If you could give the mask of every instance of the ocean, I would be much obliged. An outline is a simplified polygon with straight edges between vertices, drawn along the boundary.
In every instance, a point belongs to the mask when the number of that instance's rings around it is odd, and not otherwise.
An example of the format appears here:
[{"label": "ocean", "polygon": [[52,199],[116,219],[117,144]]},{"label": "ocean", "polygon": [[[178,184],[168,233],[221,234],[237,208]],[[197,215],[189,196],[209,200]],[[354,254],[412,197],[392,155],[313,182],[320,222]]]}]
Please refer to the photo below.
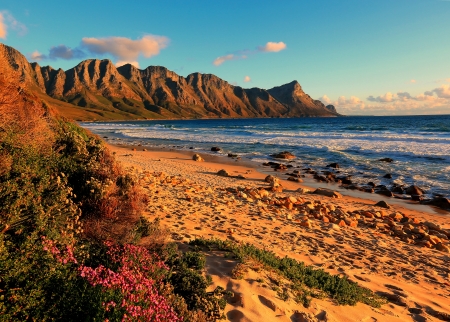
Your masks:
[{"label": "ocean", "polygon": [[[269,155],[287,150],[297,156],[291,165],[320,171],[327,170],[326,165],[335,162],[339,164],[340,175],[350,175],[355,183],[363,184],[370,181],[388,186],[399,184],[407,186],[414,184],[424,189],[428,198],[438,195],[450,198],[450,115],[427,116],[386,116],[321,118],[228,119],[127,121],[113,122],[84,122],[80,125],[103,137],[111,143],[131,144],[162,148],[172,148],[212,154],[211,147],[216,146],[222,148],[221,154],[236,153],[244,159],[261,163],[274,160]],[[392,158],[392,163],[377,161],[382,158]],[[392,174],[392,179],[382,178],[387,173]]]}]

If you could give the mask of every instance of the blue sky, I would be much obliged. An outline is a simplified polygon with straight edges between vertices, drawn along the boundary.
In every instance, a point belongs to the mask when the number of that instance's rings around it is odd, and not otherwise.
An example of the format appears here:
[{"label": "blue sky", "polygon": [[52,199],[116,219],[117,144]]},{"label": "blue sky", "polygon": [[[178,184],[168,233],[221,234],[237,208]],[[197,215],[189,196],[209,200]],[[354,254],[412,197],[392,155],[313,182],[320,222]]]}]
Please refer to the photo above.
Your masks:
[{"label": "blue sky", "polygon": [[192,72],[212,73],[233,84],[245,87],[269,88],[297,80],[312,97],[335,105],[343,114],[366,115],[418,114],[450,114],[450,0],[362,0],[344,1],[322,0],[310,1],[290,0],[254,1],[197,1],[193,0],[175,1],[52,1],[7,0],[0,3],[0,41],[19,50],[31,60],[57,68],[69,69],[87,58],[108,58],[117,64],[132,62],[144,68],[150,65],[162,65],[185,77]]}]

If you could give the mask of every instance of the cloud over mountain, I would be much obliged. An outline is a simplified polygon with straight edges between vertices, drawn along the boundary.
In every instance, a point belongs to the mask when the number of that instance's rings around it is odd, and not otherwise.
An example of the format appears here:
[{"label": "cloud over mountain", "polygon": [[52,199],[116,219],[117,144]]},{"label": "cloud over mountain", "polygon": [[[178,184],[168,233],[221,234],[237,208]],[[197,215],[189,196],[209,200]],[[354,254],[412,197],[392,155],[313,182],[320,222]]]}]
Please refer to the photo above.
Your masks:
[{"label": "cloud over mountain", "polygon": [[16,31],[18,35],[23,36],[27,31],[27,27],[22,23],[15,19],[14,17],[9,11],[3,10],[4,11],[0,11],[0,38],[2,39],[6,39],[7,37],[9,27],[12,30]]},{"label": "cloud over mountain", "polygon": [[121,37],[91,38],[83,38],[81,46],[84,49],[95,54],[109,54],[115,58],[118,61],[122,63],[129,62],[136,62],[139,56],[142,56],[148,58],[159,54],[161,49],[163,49],[167,47],[169,43],[169,39],[163,36],[149,35],[145,35],[141,39],[133,40],[129,38]]},{"label": "cloud over mountain", "polygon": [[5,39],[6,39],[7,33],[7,27],[4,21],[4,18],[2,13],[0,11],[0,38]]}]

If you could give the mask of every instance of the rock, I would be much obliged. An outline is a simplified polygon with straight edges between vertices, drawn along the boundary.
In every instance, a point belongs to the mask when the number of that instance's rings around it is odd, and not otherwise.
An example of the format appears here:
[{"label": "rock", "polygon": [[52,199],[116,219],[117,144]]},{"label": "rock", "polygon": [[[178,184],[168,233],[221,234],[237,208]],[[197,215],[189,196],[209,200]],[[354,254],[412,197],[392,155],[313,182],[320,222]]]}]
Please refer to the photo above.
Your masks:
[{"label": "rock", "polygon": [[202,162],[205,160],[198,154],[194,154],[192,158],[194,161]]},{"label": "rock", "polygon": [[331,224],[327,227],[331,230],[335,230],[338,231],[340,230],[340,226],[339,226],[336,224],[333,223]]},{"label": "rock", "polygon": [[306,188],[299,188],[295,191],[300,193],[302,194],[305,194],[310,192],[310,190]]},{"label": "rock", "polygon": [[301,183],[304,181],[300,178],[291,176],[287,178],[288,181],[299,182],[297,183]]},{"label": "rock", "polygon": [[278,153],[270,155],[272,156],[272,157],[280,159],[292,159],[297,158],[293,154],[287,151],[285,151]]},{"label": "rock", "polygon": [[271,175],[269,175],[263,180],[266,182],[272,184],[270,185],[275,185],[279,184],[279,178],[276,177]]},{"label": "rock", "polygon": [[398,212],[396,212],[391,214],[388,216],[396,221],[399,221],[403,219],[404,216],[400,213]]},{"label": "rock", "polygon": [[346,227],[347,225],[345,221],[343,220],[339,220],[337,224],[339,227]]},{"label": "rock", "polygon": [[375,190],[375,193],[389,197],[393,197],[394,195],[391,191],[387,190],[383,190],[383,189],[381,190]]},{"label": "rock", "polygon": [[296,198],[292,196],[288,197],[287,199],[289,202],[294,204],[298,201],[297,198]]},{"label": "rock", "polygon": [[446,253],[450,253],[450,247],[448,245],[444,245],[441,241],[440,243],[437,243],[435,247],[438,250]]},{"label": "rock", "polygon": [[379,159],[378,161],[386,162],[390,162],[388,163],[395,161],[393,159],[389,158],[381,158],[383,159]]},{"label": "rock", "polygon": [[217,175],[225,177],[229,177],[230,175],[226,170],[222,169],[218,171],[217,174]]},{"label": "rock", "polygon": [[346,224],[350,227],[355,228],[358,226],[358,221],[356,220],[351,220]]},{"label": "rock", "polygon": [[399,194],[403,194],[403,188],[400,186],[396,186],[394,187],[390,190],[394,193]]},{"label": "rock", "polygon": [[443,209],[450,209],[450,200],[444,197],[436,197],[430,200],[426,200],[421,202],[422,204],[431,205],[439,207]]},{"label": "rock", "polygon": [[334,198],[342,198],[342,195],[339,193],[335,191],[329,189],[323,188],[317,188],[313,193],[315,194],[322,195]]},{"label": "rock", "polygon": [[229,153],[228,152],[228,157],[235,158],[239,156],[237,154]]},{"label": "rock", "polygon": [[311,220],[307,219],[304,219],[306,220],[302,220],[300,223],[300,226],[304,227],[311,228],[312,226]]},{"label": "rock", "polygon": [[332,163],[330,164],[329,164],[325,167],[338,168],[340,167],[338,163]]},{"label": "rock", "polygon": [[287,170],[288,167],[286,165],[282,164],[277,164],[279,165],[275,166],[275,170]]},{"label": "rock", "polygon": [[211,147],[211,151],[218,152],[222,150],[220,147]]},{"label": "rock", "polygon": [[384,175],[383,178],[392,179],[392,174],[388,173]]},{"label": "rock", "polygon": [[247,178],[241,174],[240,174],[235,178],[243,180]]},{"label": "rock", "polygon": [[294,322],[316,322],[317,320],[311,313],[295,311],[295,312],[291,317],[291,321]]},{"label": "rock", "polygon": [[423,194],[423,190],[419,188],[419,187],[415,185],[410,185],[405,191],[406,194],[413,195],[419,195],[419,196]]},{"label": "rock", "polygon": [[384,201],[379,201],[379,202],[374,205],[380,207],[384,208],[389,209],[390,209],[390,207],[388,203]]}]

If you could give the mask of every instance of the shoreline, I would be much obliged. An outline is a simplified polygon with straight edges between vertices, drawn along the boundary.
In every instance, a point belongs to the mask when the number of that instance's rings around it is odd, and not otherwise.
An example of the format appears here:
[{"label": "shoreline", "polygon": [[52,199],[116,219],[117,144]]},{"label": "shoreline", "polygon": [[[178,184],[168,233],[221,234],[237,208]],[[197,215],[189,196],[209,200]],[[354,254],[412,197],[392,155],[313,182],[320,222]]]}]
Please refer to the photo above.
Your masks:
[{"label": "shoreline", "polygon": [[[106,145],[129,149],[131,151],[136,148],[136,152],[143,151],[144,149],[148,152],[165,152],[173,154],[179,154],[179,158],[186,155],[190,161],[194,153],[198,153],[208,162],[216,164],[231,165],[237,165],[251,168],[264,175],[273,175],[278,177],[294,189],[305,188],[313,191],[318,188],[324,188],[334,190],[351,199],[355,202],[376,203],[380,201],[384,201],[392,206],[399,207],[399,210],[422,212],[432,215],[437,215],[445,217],[450,215],[450,211],[430,205],[421,204],[412,200],[389,197],[380,194],[363,192],[363,191],[347,189],[338,183],[334,182],[327,183],[318,181],[308,176],[301,178],[304,182],[297,183],[286,180],[285,174],[290,170],[282,171],[274,171],[272,167],[264,166],[258,162],[250,160],[230,158],[223,154],[204,153],[193,150],[188,150],[178,149],[174,146],[170,146],[159,148],[154,146],[113,143],[108,143]],[[281,163],[287,160],[278,159],[278,162]]]},{"label": "shoreline", "polygon": [[[281,257],[287,256],[335,275],[343,276],[374,291],[389,294],[391,301],[378,310],[359,303],[356,307],[338,306],[328,299],[314,299],[310,308],[304,308],[291,300],[283,302],[267,282],[271,277],[250,270],[247,277],[241,280],[230,278],[232,270],[237,263],[221,257],[220,253],[207,254],[206,272],[212,277],[213,287],[221,286],[243,298],[245,305],[228,302],[225,312],[228,321],[291,321],[289,317],[298,310],[316,316],[326,312],[329,321],[415,321],[425,318],[429,321],[441,321],[434,316],[450,316],[450,309],[447,304],[450,298],[449,283],[450,271],[448,267],[449,253],[406,242],[390,232],[387,222],[399,228],[403,225],[393,215],[409,219],[412,225],[430,222],[437,224],[443,232],[450,234],[450,224],[445,216],[405,208],[395,204],[389,209],[377,208],[374,201],[346,196],[335,198],[296,191],[300,187],[307,187],[305,183],[298,183],[282,179],[283,192],[270,191],[268,183],[264,181],[267,174],[239,161],[221,162],[229,158],[204,156],[205,162],[192,161],[192,155],[196,152],[160,150],[141,151],[147,147],[107,145],[124,168],[139,179],[143,189],[148,192],[149,202],[145,216],[152,220],[159,218],[170,231],[170,239],[182,245],[196,238],[214,238],[252,244],[270,251]],[[277,313],[261,303],[260,296],[270,299],[277,306]],[[268,199],[257,199],[255,191],[268,191]],[[383,213],[386,217],[371,219],[365,216],[369,213]],[[222,177],[216,173],[223,168],[233,177]],[[246,179],[238,179],[237,175],[244,175]],[[287,200],[295,200],[295,204],[289,204]],[[448,246],[448,239],[441,239]],[[265,282],[260,284],[261,276]],[[236,316],[246,317],[239,320]]]}]

